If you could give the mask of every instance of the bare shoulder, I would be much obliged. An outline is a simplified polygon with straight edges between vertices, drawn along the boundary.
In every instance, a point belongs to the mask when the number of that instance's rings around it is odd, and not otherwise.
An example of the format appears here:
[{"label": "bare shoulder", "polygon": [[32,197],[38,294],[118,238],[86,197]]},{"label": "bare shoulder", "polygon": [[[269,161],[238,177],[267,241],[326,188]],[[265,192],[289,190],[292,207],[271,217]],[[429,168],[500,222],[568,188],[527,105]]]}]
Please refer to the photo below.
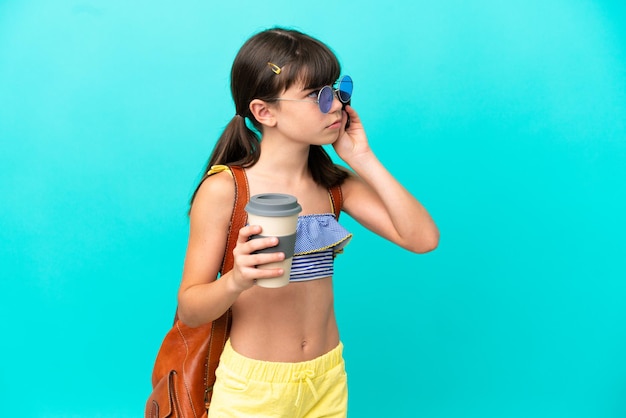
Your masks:
[{"label": "bare shoulder", "polygon": [[183,272],[181,291],[195,284],[207,283],[214,280],[219,269],[226,245],[229,224],[232,212],[234,197],[234,182],[227,171],[209,176],[199,186],[191,207],[189,229],[189,237]]},{"label": "bare shoulder", "polygon": [[225,220],[229,222],[235,196],[235,186],[231,173],[226,171],[214,174],[205,179],[199,187],[192,204],[190,214],[191,222],[210,219],[221,221]]}]

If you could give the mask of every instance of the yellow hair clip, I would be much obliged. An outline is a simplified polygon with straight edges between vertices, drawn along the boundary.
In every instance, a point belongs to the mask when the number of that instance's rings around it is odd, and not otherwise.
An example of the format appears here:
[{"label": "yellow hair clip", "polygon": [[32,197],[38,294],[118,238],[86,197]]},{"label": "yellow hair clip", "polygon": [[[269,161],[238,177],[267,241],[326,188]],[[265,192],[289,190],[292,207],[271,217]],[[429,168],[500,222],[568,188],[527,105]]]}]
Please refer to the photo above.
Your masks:
[{"label": "yellow hair clip", "polygon": [[271,62],[267,62],[267,64],[272,70],[277,75],[281,73],[282,69],[275,64]]}]

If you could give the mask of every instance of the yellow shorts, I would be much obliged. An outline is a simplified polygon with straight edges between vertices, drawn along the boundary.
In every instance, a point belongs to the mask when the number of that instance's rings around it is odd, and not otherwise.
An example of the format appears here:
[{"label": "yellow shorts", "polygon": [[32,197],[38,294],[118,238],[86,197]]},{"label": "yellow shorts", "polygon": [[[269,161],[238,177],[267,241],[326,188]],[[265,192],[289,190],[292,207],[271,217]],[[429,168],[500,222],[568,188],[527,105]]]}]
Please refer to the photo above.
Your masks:
[{"label": "yellow shorts", "polygon": [[311,361],[292,363],[269,362],[250,359],[235,352],[228,340],[222,354],[216,374],[217,379],[215,384],[208,418],[276,417],[303,418],[332,417],[347,417],[347,377],[342,353],[343,347],[341,343],[333,350]]}]

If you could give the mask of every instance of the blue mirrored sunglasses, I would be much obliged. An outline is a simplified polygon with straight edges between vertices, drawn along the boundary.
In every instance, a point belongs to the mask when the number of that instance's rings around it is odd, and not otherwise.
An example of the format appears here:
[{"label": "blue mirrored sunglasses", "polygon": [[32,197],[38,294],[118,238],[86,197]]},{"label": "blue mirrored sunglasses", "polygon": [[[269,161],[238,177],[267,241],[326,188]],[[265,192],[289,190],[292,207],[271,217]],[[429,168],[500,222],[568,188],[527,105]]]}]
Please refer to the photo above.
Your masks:
[{"label": "blue mirrored sunglasses", "polygon": [[[328,113],[332,106],[335,94],[342,103],[347,104],[351,99],[353,88],[353,82],[351,76],[345,75],[338,80],[336,89],[328,85],[323,87],[319,90],[317,100],[314,102],[318,104],[321,113]],[[312,100],[298,99],[277,98],[274,100],[289,101],[312,102]]]}]

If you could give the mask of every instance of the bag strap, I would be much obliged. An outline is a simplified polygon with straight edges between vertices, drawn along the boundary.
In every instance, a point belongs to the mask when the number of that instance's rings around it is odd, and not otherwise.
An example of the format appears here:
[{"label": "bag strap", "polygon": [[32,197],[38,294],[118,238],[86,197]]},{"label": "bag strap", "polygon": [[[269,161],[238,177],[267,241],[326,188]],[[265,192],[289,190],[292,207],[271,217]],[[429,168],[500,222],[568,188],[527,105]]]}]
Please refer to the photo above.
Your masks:
[{"label": "bag strap", "polygon": [[341,189],[341,185],[336,185],[329,188],[329,193],[331,200],[332,209],[336,219],[338,220],[340,215],[343,203],[343,198]]},{"label": "bag strap", "polygon": [[[234,262],[233,250],[236,245],[239,231],[245,225],[247,218],[247,214],[245,211],[245,206],[249,200],[249,189],[246,176],[243,168],[236,166],[229,166],[230,170],[233,176],[235,183],[235,194],[234,203],[224,257],[220,273],[224,274],[232,269]],[[207,356],[207,365],[205,395],[205,408],[209,410],[213,388],[216,378],[215,374],[225,344],[228,338],[232,321],[232,312],[230,307],[224,314],[213,322],[211,332],[211,336]]]},{"label": "bag strap", "polygon": [[220,270],[221,274],[225,274],[232,269],[234,261],[233,250],[236,245],[239,231],[245,225],[247,218],[247,214],[244,209],[249,199],[249,189],[246,175],[244,169],[238,166],[229,166],[231,172],[235,183],[235,192],[234,203],[224,257],[222,265]]}]

